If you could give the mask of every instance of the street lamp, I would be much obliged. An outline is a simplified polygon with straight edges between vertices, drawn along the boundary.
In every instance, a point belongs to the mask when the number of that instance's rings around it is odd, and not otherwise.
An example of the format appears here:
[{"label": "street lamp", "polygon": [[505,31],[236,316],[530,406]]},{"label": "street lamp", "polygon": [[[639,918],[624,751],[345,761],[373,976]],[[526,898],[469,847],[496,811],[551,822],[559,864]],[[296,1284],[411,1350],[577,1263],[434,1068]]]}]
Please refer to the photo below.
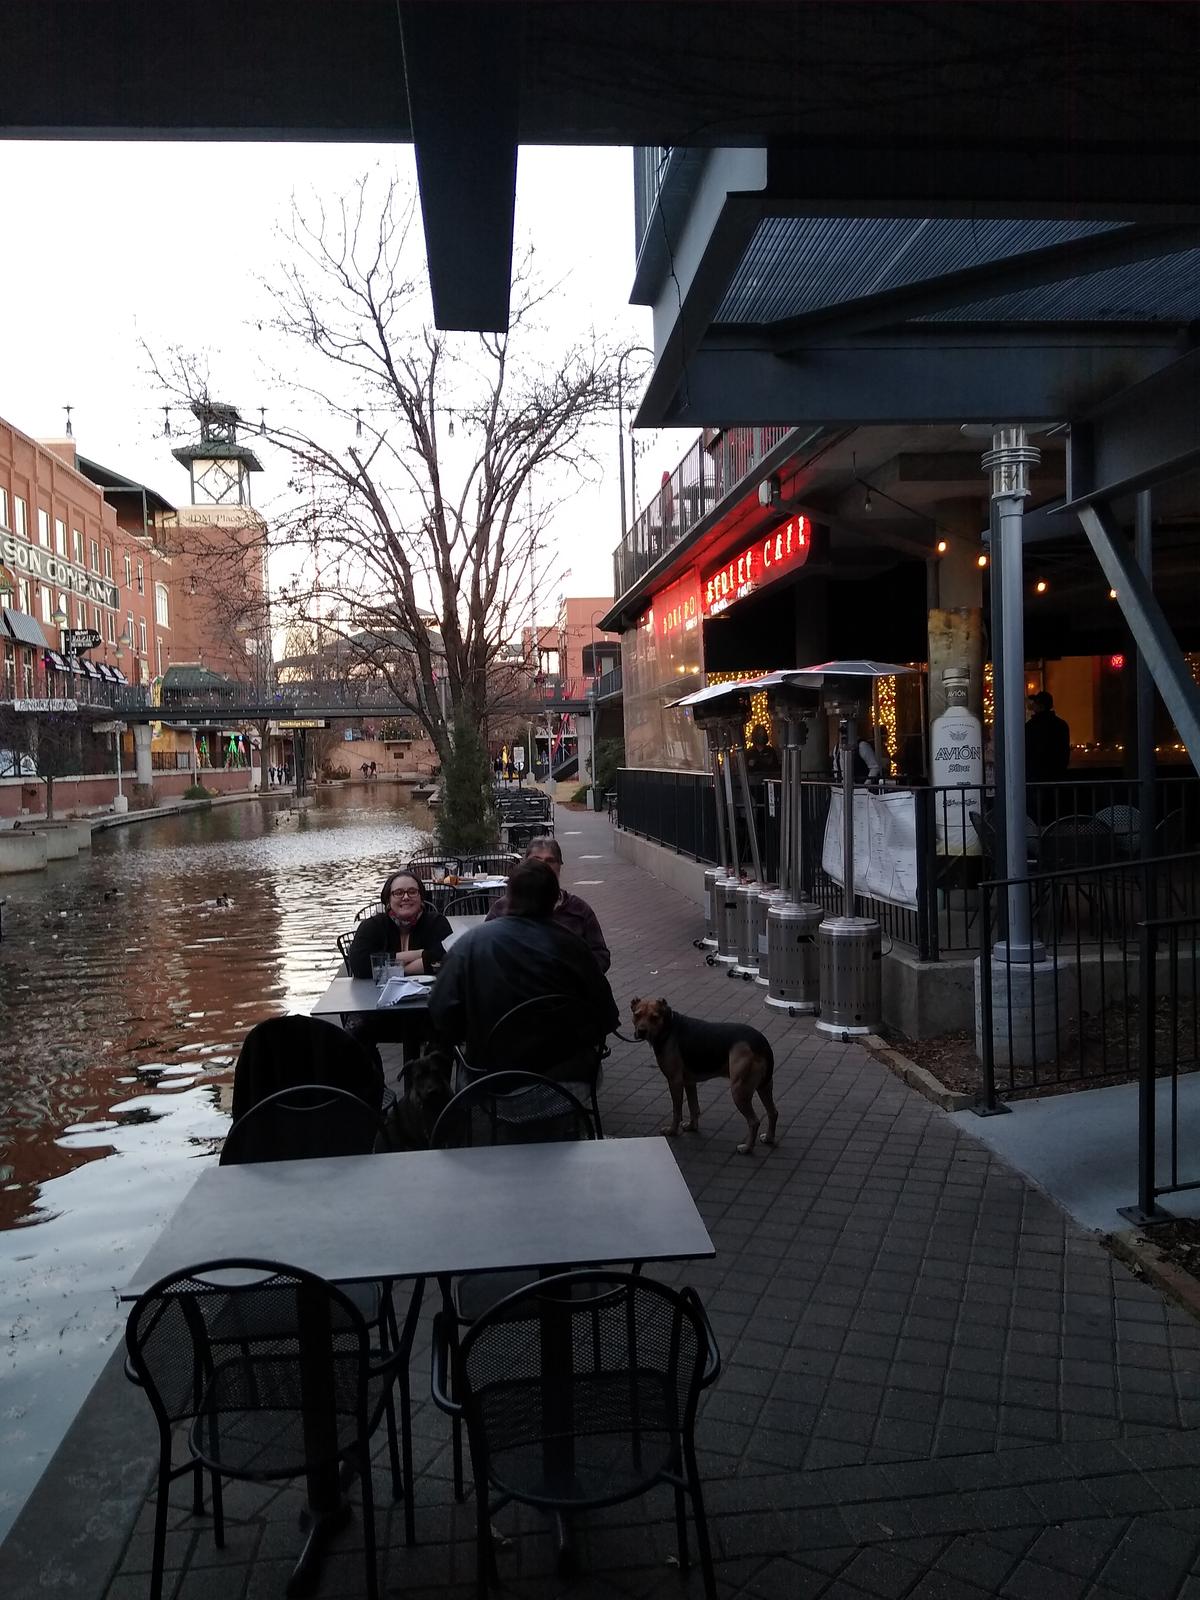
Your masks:
[{"label": "street lamp", "polygon": [[617,362],[617,399],[619,442],[619,475],[621,506],[621,533],[623,539],[627,529],[626,493],[625,484],[625,457],[623,411],[623,371],[625,360],[633,353],[645,353],[653,359],[654,352],[647,347],[635,345],[627,348],[622,352]]}]

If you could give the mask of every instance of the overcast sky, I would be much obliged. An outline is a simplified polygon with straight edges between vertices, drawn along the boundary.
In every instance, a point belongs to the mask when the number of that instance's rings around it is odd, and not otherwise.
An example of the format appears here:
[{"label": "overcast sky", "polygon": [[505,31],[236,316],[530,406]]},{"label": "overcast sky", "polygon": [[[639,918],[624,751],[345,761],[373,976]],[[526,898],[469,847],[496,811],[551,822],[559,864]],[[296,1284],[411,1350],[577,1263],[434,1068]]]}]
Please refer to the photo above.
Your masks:
[{"label": "overcast sky", "polygon": [[[278,421],[287,401],[262,386],[252,332],[267,303],[259,279],[270,274],[282,251],[274,230],[288,213],[292,193],[337,195],[367,169],[389,162],[408,180],[414,175],[410,147],[167,143],[134,144],[5,142],[0,148],[5,224],[0,273],[5,311],[0,373],[0,415],[36,438],[61,435],[68,403],[80,452],[144,482],[178,504],[187,499],[187,480],[162,433],[164,396],[148,371],[142,345],[211,351],[212,393],[256,419],[261,405]],[[650,311],[627,304],[634,266],[631,159],[628,150],[522,149],[518,169],[517,231],[533,238],[539,267],[550,281],[566,277],[564,311],[572,327],[608,330],[629,343],[650,343]],[[620,536],[616,419],[612,419],[601,481],[577,495],[554,529],[569,574],[559,589],[569,594],[609,594],[612,551]],[[636,469],[641,500],[684,453],[690,435],[670,432],[648,437]],[[282,462],[253,485],[262,507],[284,490]],[[548,622],[556,596],[548,594],[537,610]],[[184,433],[192,418],[176,415],[173,430]]]}]

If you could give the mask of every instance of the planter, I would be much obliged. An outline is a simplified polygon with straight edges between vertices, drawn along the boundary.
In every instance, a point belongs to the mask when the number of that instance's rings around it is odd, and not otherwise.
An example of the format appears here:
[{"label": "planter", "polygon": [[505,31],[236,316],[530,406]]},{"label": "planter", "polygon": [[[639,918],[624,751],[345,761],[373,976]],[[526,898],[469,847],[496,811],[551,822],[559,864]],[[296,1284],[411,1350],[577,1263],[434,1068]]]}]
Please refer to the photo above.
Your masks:
[{"label": "planter", "polygon": [[45,835],[22,829],[0,831],[0,875],[44,870],[47,864],[47,841]]}]

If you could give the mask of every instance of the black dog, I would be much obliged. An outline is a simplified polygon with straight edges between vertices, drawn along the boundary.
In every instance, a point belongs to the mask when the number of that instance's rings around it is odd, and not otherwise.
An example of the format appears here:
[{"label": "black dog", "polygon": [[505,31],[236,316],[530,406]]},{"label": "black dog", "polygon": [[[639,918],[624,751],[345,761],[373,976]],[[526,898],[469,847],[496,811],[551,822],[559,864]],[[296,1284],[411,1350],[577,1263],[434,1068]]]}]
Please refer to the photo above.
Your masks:
[{"label": "black dog", "polygon": [[429,1149],[434,1125],[453,1095],[451,1080],[452,1063],[447,1056],[434,1050],[404,1065],[401,1079],[402,1091],[391,1111],[392,1142],[398,1150]]}]

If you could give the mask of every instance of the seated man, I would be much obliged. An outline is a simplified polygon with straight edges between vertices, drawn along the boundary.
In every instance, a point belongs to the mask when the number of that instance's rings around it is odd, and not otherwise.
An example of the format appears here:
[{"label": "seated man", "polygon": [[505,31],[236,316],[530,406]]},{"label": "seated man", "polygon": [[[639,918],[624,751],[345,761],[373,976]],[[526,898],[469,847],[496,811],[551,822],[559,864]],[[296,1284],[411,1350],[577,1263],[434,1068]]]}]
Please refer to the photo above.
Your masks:
[{"label": "seated man", "polygon": [[[560,888],[553,913],[553,922],[582,939],[592,953],[602,973],[606,973],[611,965],[611,956],[595,913],[586,900]],[[556,880],[560,880],[563,863],[562,849],[554,837],[540,837],[530,841],[525,852],[525,859],[543,861],[554,873]],[[498,899],[488,910],[487,921],[510,914],[507,894]]]},{"label": "seated man", "polygon": [[[522,1066],[568,1083],[575,1080],[581,1060],[619,1026],[619,1015],[609,984],[582,940],[553,921],[560,890],[556,876],[544,861],[528,858],[517,865],[508,878],[507,913],[472,930],[450,949],[430,998],[429,1015],[434,1032],[448,1044],[465,1044],[468,1061],[477,1068]],[[564,996],[574,1008],[570,1033],[550,1040],[531,1023],[531,1036],[522,1044],[528,1059],[521,1061],[488,1062],[487,1047],[492,1030],[502,1017],[524,1001],[551,996]]]}]

